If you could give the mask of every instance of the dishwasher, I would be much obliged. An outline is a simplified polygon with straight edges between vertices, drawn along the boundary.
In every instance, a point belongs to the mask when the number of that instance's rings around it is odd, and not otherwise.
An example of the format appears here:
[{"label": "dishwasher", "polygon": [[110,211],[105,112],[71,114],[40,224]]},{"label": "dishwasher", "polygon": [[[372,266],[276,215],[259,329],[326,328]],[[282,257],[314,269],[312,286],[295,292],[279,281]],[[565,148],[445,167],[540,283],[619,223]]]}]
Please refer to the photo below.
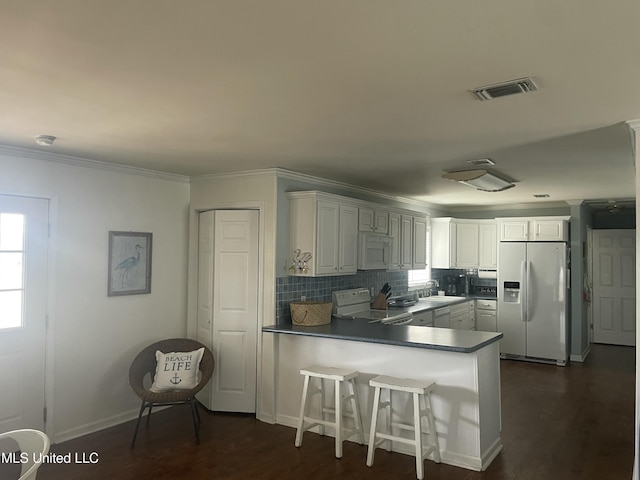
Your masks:
[{"label": "dishwasher", "polygon": [[434,326],[442,328],[450,328],[450,307],[442,307],[434,310]]}]

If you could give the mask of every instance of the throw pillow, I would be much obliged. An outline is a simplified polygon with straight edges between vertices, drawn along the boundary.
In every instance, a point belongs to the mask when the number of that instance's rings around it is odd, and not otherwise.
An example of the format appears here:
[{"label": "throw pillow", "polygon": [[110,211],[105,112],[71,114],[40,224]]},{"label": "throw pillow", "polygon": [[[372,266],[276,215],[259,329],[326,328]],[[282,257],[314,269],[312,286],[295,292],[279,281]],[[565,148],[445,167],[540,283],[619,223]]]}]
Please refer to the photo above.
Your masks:
[{"label": "throw pillow", "polygon": [[193,388],[198,384],[199,365],[204,352],[204,347],[197,350],[189,352],[172,352],[164,353],[158,350],[156,352],[156,358],[157,364],[153,383],[150,389],[153,392],[158,393],[173,390],[184,390]]}]

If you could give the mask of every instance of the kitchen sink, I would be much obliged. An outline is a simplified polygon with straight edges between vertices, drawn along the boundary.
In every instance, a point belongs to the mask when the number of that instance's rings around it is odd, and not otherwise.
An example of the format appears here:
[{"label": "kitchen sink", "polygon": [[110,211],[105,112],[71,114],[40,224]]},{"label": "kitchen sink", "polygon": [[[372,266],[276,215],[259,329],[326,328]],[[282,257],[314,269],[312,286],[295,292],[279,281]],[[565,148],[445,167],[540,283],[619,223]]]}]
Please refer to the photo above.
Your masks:
[{"label": "kitchen sink", "polygon": [[426,301],[443,302],[449,302],[457,300],[462,300],[466,298],[467,297],[457,296],[432,296],[428,297],[424,297],[420,299]]}]

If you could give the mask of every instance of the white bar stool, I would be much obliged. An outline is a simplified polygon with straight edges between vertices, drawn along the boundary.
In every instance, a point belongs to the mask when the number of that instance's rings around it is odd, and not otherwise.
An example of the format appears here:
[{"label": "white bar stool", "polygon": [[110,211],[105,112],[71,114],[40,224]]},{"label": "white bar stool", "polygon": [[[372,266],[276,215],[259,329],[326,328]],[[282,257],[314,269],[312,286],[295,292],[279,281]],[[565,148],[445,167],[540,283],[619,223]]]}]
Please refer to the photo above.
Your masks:
[{"label": "white bar stool", "polygon": [[[432,382],[384,376],[378,376],[370,380],[370,386],[375,387],[373,409],[367,459],[367,466],[373,466],[375,448],[388,441],[388,450],[390,450],[392,440],[415,446],[416,466],[417,479],[423,480],[424,476],[423,461],[429,454],[433,453],[433,458],[436,463],[440,463],[440,452],[432,407],[431,394],[435,386]],[[391,422],[392,413],[391,398],[392,391],[406,392],[413,394],[413,425],[409,425]],[[378,414],[382,408],[387,408],[386,417],[386,429],[388,433],[377,432]],[[393,435],[393,427],[414,432],[414,439]],[[388,390],[388,400],[380,403],[381,389]],[[427,418],[428,430],[423,430],[422,423],[423,416]],[[429,437],[429,444],[424,447],[422,438],[427,433]]]},{"label": "white bar stool", "polygon": [[[305,376],[299,416],[295,441],[295,447],[301,447],[303,432],[318,426],[320,427],[320,433],[324,435],[324,426],[334,427],[335,435],[335,457],[342,458],[342,442],[357,434],[360,445],[364,440],[359,405],[355,383],[355,379],[358,375],[358,371],[320,366],[313,366],[299,370],[301,374]],[[306,415],[307,399],[318,392],[321,396],[321,418],[315,418]],[[331,380],[335,382],[334,408],[325,404],[324,380]],[[343,423],[343,415],[349,416],[354,420],[354,429],[346,429]],[[309,386],[311,377],[319,380],[318,388],[310,391]],[[343,395],[341,386],[344,381],[348,385],[349,395]],[[343,408],[343,402],[351,402],[351,412]],[[334,421],[327,420],[327,414],[334,414]]]}]

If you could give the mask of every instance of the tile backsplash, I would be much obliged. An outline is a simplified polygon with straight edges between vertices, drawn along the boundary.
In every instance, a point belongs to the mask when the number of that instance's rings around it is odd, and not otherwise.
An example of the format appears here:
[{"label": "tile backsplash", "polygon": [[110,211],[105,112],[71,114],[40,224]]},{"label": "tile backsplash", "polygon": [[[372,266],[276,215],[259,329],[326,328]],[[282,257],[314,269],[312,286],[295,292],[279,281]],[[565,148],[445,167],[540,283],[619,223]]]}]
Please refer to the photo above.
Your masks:
[{"label": "tile backsplash", "polygon": [[374,288],[376,294],[387,281],[392,286],[392,294],[398,294],[408,291],[408,271],[393,272],[379,271],[359,271],[354,275],[333,276],[325,277],[313,277],[297,276],[277,277],[276,282],[276,324],[291,324],[291,317],[289,303],[293,301],[300,301],[302,296],[305,296],[307,301],[331,301],[331,295],[333,291],[354,288]]}]

